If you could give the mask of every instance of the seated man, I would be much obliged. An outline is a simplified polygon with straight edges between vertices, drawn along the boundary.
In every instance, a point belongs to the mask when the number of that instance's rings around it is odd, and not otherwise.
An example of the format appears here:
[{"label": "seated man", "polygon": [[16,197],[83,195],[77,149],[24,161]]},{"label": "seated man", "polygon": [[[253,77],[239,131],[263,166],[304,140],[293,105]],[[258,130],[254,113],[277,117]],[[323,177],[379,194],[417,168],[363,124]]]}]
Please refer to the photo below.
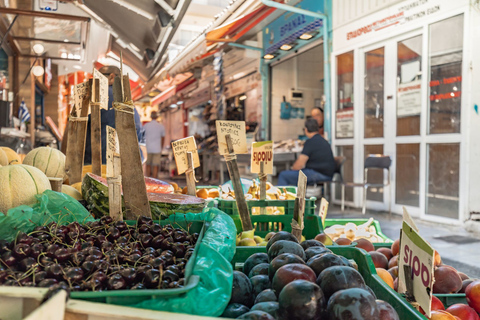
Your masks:
[{"label": "seated man", "polygon": [[331,181],[335,170],[335,162],[330,145],[319,133],[319,126],[317,120],[311,118],[306,120],[304,131],[308,139],[305,143],[302,152],[290,170],[283,171],[279,174],[278,183],[279,186],[293,186],[297,185],[299,173],[300,169],[307,177],[307,184],[312,184],[324,181]]}]

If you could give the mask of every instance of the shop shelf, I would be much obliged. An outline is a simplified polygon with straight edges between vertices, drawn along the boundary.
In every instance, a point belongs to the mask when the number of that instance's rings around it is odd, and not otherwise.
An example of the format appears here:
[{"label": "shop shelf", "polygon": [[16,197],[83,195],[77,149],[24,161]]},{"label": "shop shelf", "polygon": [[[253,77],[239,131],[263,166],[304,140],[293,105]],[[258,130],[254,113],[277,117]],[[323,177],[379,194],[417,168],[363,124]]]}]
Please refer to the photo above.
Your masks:
[{"label": "shop shelf", "polygon": [[[97,292],[72,292],[70,295],[71,298],[93,302],[98,302],[119,305],[133,305],[143,301],[158,298],[170,298],[184,295],[184,294],[193,289],[199,284],[199,277],[192,274],[199,246],[197,244],[193,254],[186,265],[185,274],[186,282],[184,288],[166,289],[126,290],[116,290]],[[202,221],[179,220],[177,215],[176,220],[171,217],[166,220],[156,221],[162,225],[172,224],[174,227],[186,229],[193,233],[199,233],[198,244],[202,241],[205,230],[205,223]],[[127,223],[131,225],[136,223],[136,221],[127,221]]]},{"label": "shop shelf", "polygon": [[[365,251],[357,248],[342,246],[329,246],[333,253],[344,256],[348,259],[354,260],[358,266],[358,270],[364,279],[366,284],[373,290],[377,298],[385,301],[391,304],[398,314],[400,319],[417,320],[425,320],[427,318],[420,314],[404,297],[393,290],[377,275],[375,267],[371,258]],[[236,254],[232,262],[233,267],[237,270],[250,255],[245,254],[245,252],[241,252],[241,254]],[[258,247],[263,249],[256,252],[266,252],[265,247]]]}]

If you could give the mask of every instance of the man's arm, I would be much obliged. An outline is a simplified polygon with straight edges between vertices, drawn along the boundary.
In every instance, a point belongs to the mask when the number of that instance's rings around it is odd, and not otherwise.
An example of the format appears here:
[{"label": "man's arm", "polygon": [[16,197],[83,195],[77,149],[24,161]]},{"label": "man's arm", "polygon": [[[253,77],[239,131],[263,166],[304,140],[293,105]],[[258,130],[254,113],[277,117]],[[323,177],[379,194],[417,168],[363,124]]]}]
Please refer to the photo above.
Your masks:
[{"label": "man's arm", "polygon": [[163,149],[165,146],[165,136],[162,136],[161,139],[161,148]]},{"label": "man's arm", "polygon": [[309,158],[308,156],[304,154],[300,154],[299,156],[293,165],[291,169],[294,170],[300,170],[304,168]]}]

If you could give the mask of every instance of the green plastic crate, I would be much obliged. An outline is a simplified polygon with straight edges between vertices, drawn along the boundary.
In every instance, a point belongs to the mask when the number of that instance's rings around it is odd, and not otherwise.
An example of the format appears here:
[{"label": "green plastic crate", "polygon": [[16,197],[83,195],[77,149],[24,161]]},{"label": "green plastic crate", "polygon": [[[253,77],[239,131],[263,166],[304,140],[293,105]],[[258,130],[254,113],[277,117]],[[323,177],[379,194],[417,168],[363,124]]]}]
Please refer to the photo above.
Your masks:
[{"label": "green plastic crate", "polygon": [[464,294],[433,294],[443,303],[446,309],[447,308],[451,306],[451,305],[459,303],[464,304],[468,304],[466,299],[466,295]]},{"label": "green plastic crate", "polygon": [[[328,219],[328,217],[325,221],[325,228],[338,224],[339,225],[344,225],[348,223],[353,223],[356,225],[360,225],[365,223],[369,220],[367,219]],[[386,243],[373,243],[375,248],[386,247],[390,247],[391,245],[394,241],[382,233],[380,224],[378,220],[374,220],[372,224],[375,228],[378,236],[382,238],[385,242]]]},{"label": "green plastic crate", "polygon": [[[93,302],[97,302],[118,305],[130,305],[139,303],[143,301],[158,298],[170,298],[180,296],[195,288],[199,283],[199,277],[192,274],[198,250],[198,246],[195,246],[194,252],[187,263],[185,271],[185,286],[181,288],[167,289],[124,290],[116,290],[96,292],[71,292],[70,297],[73,299],[78,299]],[[167,220],[155,221],[162,225],[172,224],[176,228],[182,228],[187,229],[192,233],[200,233],[197,242],[201,242],[205,231],[205,223],[200,221],[177,220],[170,218]],[[137,221],[127,221],[128,225],[133,225]]]},{"label": "green plastic crate", "polygon": [[[254,215],[250,216],[255,230],[255,235],[259,236],[263,238],[270,232],[286,231],[291,232],[292,215]],[[304,218],[304,229],[302,233],[306,239],[312,239],[322,231],[321,224],[321,218],[314,215],[306,215]],[[261,247],[254,246],[250,247],[246,246],[238,247],[237,245],[236,251],[236,255],[240,253],[243,256],[249,256],[254,253],[259,252],[264,252],[266,247],[260,246]],[[243,231],[239,215],[233,215],[232,217],[237,228],[237,232],[239,233]]]},{"label": "green plastic crate", "polygon": [[[405,320],[425,320],[427,318],[419,313],[406,299],[392,289],[377,275],[376,270],[370,255],[361,249],[345,246],[327,246],[336,254],[341,255],[349,259],[354,259],[358,266],[358,270],[364,279],[366,284],[375,292],[377,298],[385,301],[391,304],[398,314],[400,319]],[[234,268],[244,262],[250,255],[245,252],[241,252],[236,254],[232,261],[232,264]],[[263,249],[257,252],[266,252],[265,247],[258,247]]]},{"label": "green plastic crate", "polygon": [[[284,207],[284,214],[292,216],[294,211],[294,206],[295,200],[247,200],[247,205],[251,214],[253,208]],[[230,200],[218,199],[218,209],[219,209],[229,215],[239,215],[236,200]],[[316,206],[315,204],[316,198],[312,197],[305,200],[305,215],[314,215]]]}]

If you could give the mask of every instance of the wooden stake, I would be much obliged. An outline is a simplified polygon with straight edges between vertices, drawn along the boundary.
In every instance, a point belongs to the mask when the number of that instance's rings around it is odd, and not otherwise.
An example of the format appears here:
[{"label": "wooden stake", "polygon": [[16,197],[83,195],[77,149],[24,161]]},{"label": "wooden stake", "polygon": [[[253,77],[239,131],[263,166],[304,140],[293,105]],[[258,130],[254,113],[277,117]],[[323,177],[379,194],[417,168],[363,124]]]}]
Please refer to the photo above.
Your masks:
[{"label": "wooden stake", "polygon": [[238,209],[241,220],[242,226],[243,231],[253,230],[253,226],[251,220],[247,204],[245,198],[240,178],[236,156],[234,152],[233,142],[232,141],[231,136],[227,133],[226,138],[227,147],[229,154],[225,155],[225,159],[234,190]]},{"label": "wooden stake", "polygon": [[67,148],[65,169],[70,185],[82,181],[82,173],[85,151],[85,147],[89,106],[90,96],[87,89],[87,94],[83,97],[81,110],[79,115],[75,113],[75,116],[69,118],[69,123],[68,128],[69,128]]},{"label": "wooden stake", "polygon": [[[135,220],[140,216],[152,217],[146,189],[145,179],[144,178],[134,118],[134,106],[131,100],[131,94],[128,74],[121,80],[119,76],[115,78],[113,89],[114,96],[115,118],[116,129],[120,146],[121,169],[122,177],[122,185],[125,207],[126,208],[125,215],[126,219],[131,220]],[[124,92],[122,92],[122,82],[123,84]]]},{"label": "wooden stake", "polygon": [[292,221],[292,233],[300,242],[302,234],[304,228],[304,224],[305,198],[306,193],[307,177],[300,169],[299,174],[297,190],[297,196],[295,200],[294,209],[294,215]]},{"label": "wooden stake", "polygon": [[109,194],[109,213],[113,220],[118,221],[123,221],[122,205],[121,188],[121,164],[120,155],[118,154],[117,145],[116,131],[112,127],[108,126],[107,127],[107,179]]},{"label": "wooden stake", "polygon": [[[260,171],[259,175],[260,187],[260,200],[266,200],[266,188],[267,176],[264,172],[264,169],[265,165],[264,161],[260,161]],[[260,209],[260,213],[261,215],[265,215],[266,213],[266,207],[261,207]]]},{"label": "wooden stake", "polygon": [[62,192],[62,190],[63,178],[50,177],[47,179],[49,179],[51,187],[52,190],[58,192]]},{"label": "wooden stake", "polygon": [[194,164],[193,159],[192,152],[187,152],[187,158],[188,168],[186,172],[185,171],[186,176],[187,188],[187,194],[192,196],[196,196],[196,186],[195,177]]},{"label": "wooden stake", "polygon": [[101,115],[99,97],[99,79],[93,79],[92,84],[92,97],[90,106],[91,108],[91,149],[92,173],[101,176],[102,157],[101,136]]}]

